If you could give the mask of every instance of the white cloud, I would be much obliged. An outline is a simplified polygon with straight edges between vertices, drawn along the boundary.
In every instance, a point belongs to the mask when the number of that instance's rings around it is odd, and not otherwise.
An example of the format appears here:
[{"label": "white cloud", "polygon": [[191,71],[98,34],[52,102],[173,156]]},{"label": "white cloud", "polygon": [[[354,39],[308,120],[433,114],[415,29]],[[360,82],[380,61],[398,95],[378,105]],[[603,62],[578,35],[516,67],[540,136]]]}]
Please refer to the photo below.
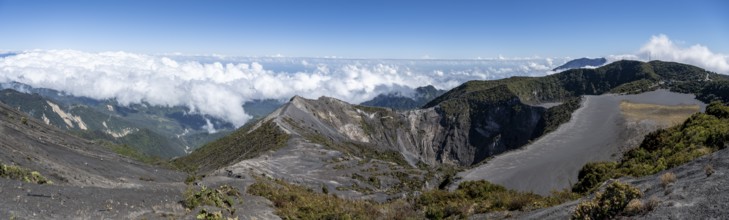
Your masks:
[{"label": "white cloud", "polygon": [[724,54],[714,53],[705,46],[698,44],[688,47],[683,47],[669,39],[666,35],[661,34],[652,37],[646,44],[642,46],[639,52],[645,56],[649,55],[653,59],[678,62],[692,64],[714,71],[726,74],[729,73],[729,56]]},{"label": "white cloud", "polygon": [[327,95],[353,103],[359,103],[370,99],[379,94],[430,85],[440,89],[450,89],[468,80],[481,79],[497,79],[517,75],[545,75],[552,66],[551,62],[562,63],[551,59],[497,60],[361,60],[306,58],[242,58],[211,56],[177,57],[164,55],[158,56],[120,52],[90,53],[72,50],[25,51],[17,55],[0,58],[0,82],[17,82],[40,88],[48,88],[63,91],[76,96],[85,96],[97,99],[115,99],[121,104],[148,102],[153,105],[190,107],[193,113],[207,114],[230,122],[237,126],[242,125],[251,118],[242,107],[244,102],[256,99],[287,99],[297,94],[311,99]]},{"label": "white cloud", "polygon": [[645,59],[643,59],[637,55],[631,54],[624,54],[620,55],[610,55],[606,57],[605,57],[607,61],[606,64],[609,63],[622,60],[636,60],[645,61]]}]

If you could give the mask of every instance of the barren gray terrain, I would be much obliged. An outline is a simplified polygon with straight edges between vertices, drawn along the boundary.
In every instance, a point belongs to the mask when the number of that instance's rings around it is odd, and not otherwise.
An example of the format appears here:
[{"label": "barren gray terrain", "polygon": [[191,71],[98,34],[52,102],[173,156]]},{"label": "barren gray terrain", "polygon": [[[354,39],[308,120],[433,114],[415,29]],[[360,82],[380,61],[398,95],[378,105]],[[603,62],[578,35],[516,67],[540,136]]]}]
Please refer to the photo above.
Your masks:
[{"label": "barren gray terrain", "polygon": [[[366,113],[353,109],[351,105],[333,99],[311,100],[295,97],[291,102],[286,104],[264,120],[272,120],[291,137],[286,146],[274,152],[269,152],[258,157],[241,161],[213,172],[210,176],[226,176],[230,174],[237,176],[244,176],[252,174],[261,174],[319,190],[323,187],[327,187],[328,191],[346,198],[363,199],[372,199],[378,201],[385,201],[390,198],[400,196],[404,193],[392,189],[402,183],[403,177],[397,177],[396,174],[407,175],[407,178],[421,178],[426,173],[416,169],[407,164],[397,164],[392,162],[370,158],[360,155],[353,155],[332,149],[319,142],[314,142],[305,138],[312,131],[327,137],[361,139],[368,140],[369,136],[365,135],[362,129],[354,126],[350,118],[356,118],[367,117]],[[327,107],[332,108],[323,110],[317,109],[311,104],[322,101],[329,102]],[[338,124],[333,127],[328,123]],[[364,181],[371,178],[375,181]],[[402,153],[409,153],[403,149]],[[375,113],[370,117],[375,117]]]},{"label": "barren gray terrain", "polygon": [[[27,119],[27,124],[22,122],[22,118],[28,116],[0,102],[0,160],[2,164],[21,166],[38,172],[53,182],[53,184],[38,184],[9,179],[0,178],[0,219],[166,219],[170,218],[183,219],[194,218],[195,210],[187,211],[180,203],[186,186],[184,181],[186,174],[181,172],[143,164],[116,154],[103,147],[68,134],[54,127],[33,119]],[[243,195],[246,202],[235,207],[240,210],[251,210],[237,213],[243,219],[264,217],[268,219],[275,218],[266,200],[259,197]],[[225,183],[230,184],[243,192],[253,181],[233,181],[232,177],[207,179],[203,184],[214,186]]]},{"label": "barren gray terrain", "polygon": [[[485,164],[458,174],[459,181],[478,180],[484,179],[511,189],[547,195],[553,190],[560,190],[569,187],[577,181],[577,174],[584,164],[595,161],[613,160],[620,155],[621,150],[639,143],[644,135],[651,131],[667,126],[648,120],[636,122],[628,122],[621,114],[619,105],[622,100],[640,103],[663,105],[699,105],[704,107],[703,103],[694,99],[693,95],[675,93],[664,90],[660,90],[636,95],[619,95],[611,94],[596,96],[585,96],[581,108],[574,112],[570,121],[562,125],[555,131],[544,136],[521,149],[505,153],[488,160]],[[457,183],[451,186],[456,187]]]},{"label": "barren gray terrain", "polygon": [[[644,193],[643,200],[653,198],[659,200],[659,204],[653,211],[634,217],[641,219],[726,219],[729,208],[729,176],[729,149],[724,149],[712,154],[701,157],[686,164],[652,175],[639,178],[622,178],[618,181],[629,183],[639,188]],[[578,202],[587,198],[548,208],[525,213],[512,213],[511,217],[518,219],[568,219],[575,208]],[[660,176],[670,171],[677,176],[677,181],[664,188],[661,183]],[[704,170],[705,165],[711,165],[715,172],[708,177]],[[482,215],[473,217],[473,219],[494,219],[495,216]]]}]

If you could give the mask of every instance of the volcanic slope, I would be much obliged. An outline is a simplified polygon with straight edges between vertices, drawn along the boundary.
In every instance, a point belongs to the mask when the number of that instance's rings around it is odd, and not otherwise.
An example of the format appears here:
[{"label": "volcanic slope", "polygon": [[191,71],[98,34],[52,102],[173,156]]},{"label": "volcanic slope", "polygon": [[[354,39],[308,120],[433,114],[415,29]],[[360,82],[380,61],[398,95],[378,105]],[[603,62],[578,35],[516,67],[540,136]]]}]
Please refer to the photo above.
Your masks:
[{"label": "volcanic slope", "polygon": [[9,217],[52,219],[67,219],[82,216],[93,218],[136,218],[156,213],[179,212],[184,211],[178,203],[181,192],[184,188],[182,181],[184,174],[158,167],[149,166],[115,154],[105,148],[83,139],[68,134],[54,127],[50,127],[0,102],[0,161],[3,165],[20,167],[37,172],[53,183],[42,185],[4,178],[0,178],[0,193],[4,198],[0,204],[0,216]]},{"label": "volcanic slope", "polygon": [[570,119],[572,112],[580,106],[580,96],[608,93],[628,93],[635,94],[662,88],[674,89],[680,87],[685,91],[702,91],[706,84],[725,81],[726,77],[689,65],[655,61],[647,63],[635,61],[619,61],[596,69],[575,69],[543,77],[515,77],[501,80],[468,82],[433,100],[422,109],[402,111],[348,104],[336,99],[324,97],[314,100],[296,97],[267,117],[252,125],[240,129],[229,136],[208,144],[187,156],[173,161],[179,166],[207,174],[227,176],[243,176],[252,171],[288,181],[303,184],[315,189],[353,197],[384,199],[447,184],[441,181],[453,171],[477,164],[494,155],[521,147],[551,131]]}]

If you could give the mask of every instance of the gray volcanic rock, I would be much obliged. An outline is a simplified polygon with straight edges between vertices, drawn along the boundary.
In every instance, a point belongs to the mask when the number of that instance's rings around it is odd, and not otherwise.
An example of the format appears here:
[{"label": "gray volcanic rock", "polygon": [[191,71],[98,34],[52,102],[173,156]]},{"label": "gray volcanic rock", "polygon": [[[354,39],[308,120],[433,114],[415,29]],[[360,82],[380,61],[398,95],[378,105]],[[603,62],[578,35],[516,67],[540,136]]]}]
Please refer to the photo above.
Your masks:
[{"label": "gray volcanic rock", "polygon": [[[450,164],[463,166],[478,162],[487,157],[508,150],[506,143],[514,141],[526,143],[534,131],[545,109],[522,104],[515,98],[503,104],[485,105],[482,117],[471,120],[455,120],[449,123],[438,107],[406,111],[401,111],[352,105],[336,99],[325,97],[314,100],[309,100],[296,96],[291,102],[281,109],[275,117],[280,126],[293,133],[313,133],[329,138],[335,143],[355,142],[379,150],[399,151],[409,164],[415,166],[419,161],[429,165]],[[516,111],[507,106],[520,106],[521,110]]]},{"label": "gray volcanic rock", "polygon": [[[0,215],[4,218],[39,219],[192,219],[197,210],[188,213],[180,203],[186,186],[183,182],[187,174],[161,167],[151,166],[117,155],[106,148],[89,141],[68,134],[61,130],[34,119],[0,102],[0,163],[23,167],[38,172],[53,182],[53,184],[35,184],[0,177]],[[235,206],[240,210],[255,210],[237,213],[243,219],[262,217],[269,219],[277,218],[265,199],[254,196],[244,195],[245,203]],[[210,186],[230,183],[243,193],[252,180],[229,183],[229,177],[221,180],[212,180],[205,182]]]},{"label": "gray volcanic rock", "polygon": [[[148,166],[120,156],[91,142],[67,134],[56,128],[31,118],[0,102],[0,162],[23,167],[36,171],[53,181],[53,185],[40,185],[5,179],[0,179],[0,194],[3,198],[0,203],[0,216],[11,217],[53,219],[66,219],[81,216],[104,218],[136,218],[146,213],[180,212],[183,208],[178,204],[184,185],[182,181],[185,174],[158,167]],[[22,123],[22,118],[26,118],[26,123]]]},{"label": "gray volcanic rock", "polygon": [[[250,128],[249,133],[256,130],[265,123],[273,122],[290,137],[286,145],[278,150],[268,152],[251,159],[233,161],[232,165],[220,168],[210,174],[214,176],[261,174],[308,186],[313,189],[329,188],[330,192],[349,198],[368,198],[380,201],[437,186],[443,177],[440,173],[424,168],[445,165],[466,166],[494,154],[508,150],[505,139],[521,135],[525,144],[535,131],[545,108],[523,105],[516,98],[504,104],[495,104],[483,111],[484,118],[478,118],[478,122],[462,119],[450,123],[438,107],[404,111],[353,105],[333,98],[323,97],[311,100],[296,96],[289,102]],[[485,146],[480,148],[472,146],[474,140]],[[514,111],[513,104],[521,107],[520,111]],[[509,137],[505,132],[512,132]]]}]

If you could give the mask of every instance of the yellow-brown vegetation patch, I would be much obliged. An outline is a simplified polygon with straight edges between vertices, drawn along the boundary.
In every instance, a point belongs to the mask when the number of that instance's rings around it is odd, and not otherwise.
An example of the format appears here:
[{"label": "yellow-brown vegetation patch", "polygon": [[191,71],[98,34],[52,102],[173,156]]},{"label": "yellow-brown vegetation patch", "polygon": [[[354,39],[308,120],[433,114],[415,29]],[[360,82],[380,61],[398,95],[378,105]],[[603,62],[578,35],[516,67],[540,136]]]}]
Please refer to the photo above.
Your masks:
[{"label": "yellow-brown vegetation patch", "polygon": [[666,126],[670,126],[680,124],[693,114],[700,111],[700,105],[675,105],[675,106],[651,104],[640,103],[636,103],[628,101],[621,101],[620,106],[619,105],[622,114],[628,121],[635,122],[649,120]]}]

